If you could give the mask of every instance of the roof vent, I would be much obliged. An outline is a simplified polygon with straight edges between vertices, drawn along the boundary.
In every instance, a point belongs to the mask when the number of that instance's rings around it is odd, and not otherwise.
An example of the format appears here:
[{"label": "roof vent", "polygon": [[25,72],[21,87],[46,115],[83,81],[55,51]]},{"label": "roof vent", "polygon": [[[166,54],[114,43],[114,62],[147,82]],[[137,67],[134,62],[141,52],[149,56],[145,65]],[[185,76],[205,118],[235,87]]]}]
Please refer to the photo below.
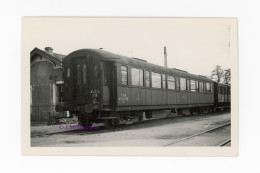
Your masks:
[{"label": "roof vent", "polygon": [[133,59],[145,62],[147,62],[147,61],[142,59],[136,58],[133,57]]},{"label": "roof vent", "polygon": [[45,47],[45,52],[50,53],[48,54],[53,54],[53,48],[51,47]]},{"label": "roof vent", "polygon": [[172,68],[172,69],[183,72],[188,73],[187,71],[181,70],[176,68]]},{"label": "roof vent", "polygon": [[209,78],[208,77],[201,75],[197,75],[205,78]]}]

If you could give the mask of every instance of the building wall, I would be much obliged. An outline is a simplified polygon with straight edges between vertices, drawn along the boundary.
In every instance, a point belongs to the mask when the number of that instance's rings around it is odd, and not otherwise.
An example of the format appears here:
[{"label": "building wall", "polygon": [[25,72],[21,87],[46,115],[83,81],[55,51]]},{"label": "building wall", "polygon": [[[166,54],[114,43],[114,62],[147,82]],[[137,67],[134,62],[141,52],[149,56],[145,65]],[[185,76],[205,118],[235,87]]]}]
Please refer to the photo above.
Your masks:
[{"label": "building wall", "polygon": [[36,56],[31,62],[31,123],[37,123],[46,124],[49,118],[49,116],[52,116],[57,115],[55,108],[56,104],[58,104],[59,100],[59,92],[58,88],[56,84],[56,81],[61,81],[62,79],[62,71],[60,66],[56,65],[56,66],[46,58],[38,56]]}]

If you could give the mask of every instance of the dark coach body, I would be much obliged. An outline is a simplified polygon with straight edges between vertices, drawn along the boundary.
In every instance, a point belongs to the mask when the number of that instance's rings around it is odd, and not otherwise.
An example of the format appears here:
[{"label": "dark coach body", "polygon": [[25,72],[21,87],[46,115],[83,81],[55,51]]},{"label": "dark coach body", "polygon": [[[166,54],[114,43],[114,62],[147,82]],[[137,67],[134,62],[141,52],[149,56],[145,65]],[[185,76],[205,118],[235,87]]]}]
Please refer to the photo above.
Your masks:
[{"label": "dark coach body", "polygon": [[78,116],[82,124],[90,124],[94,122],[104,122],[110,124],[116,124],[125,123],[128,121],[141,121],[145,112],[146,118],[152,118],[152,110],[160,110],[167,109],[175,111],[176,109],[180,114],[184,109],[188,109],[191,113],[213,108],[214,104],[214,82],[206,77],[194,75],[181,70],[167,68],[152,64],[140,59],[127,57],[111,53],[103,50],[93,49],[84,49],[73,52],[63,59],[64,79],[64,99],[66,104],[61,106],[57,106],[56,110],[68,110]]}]

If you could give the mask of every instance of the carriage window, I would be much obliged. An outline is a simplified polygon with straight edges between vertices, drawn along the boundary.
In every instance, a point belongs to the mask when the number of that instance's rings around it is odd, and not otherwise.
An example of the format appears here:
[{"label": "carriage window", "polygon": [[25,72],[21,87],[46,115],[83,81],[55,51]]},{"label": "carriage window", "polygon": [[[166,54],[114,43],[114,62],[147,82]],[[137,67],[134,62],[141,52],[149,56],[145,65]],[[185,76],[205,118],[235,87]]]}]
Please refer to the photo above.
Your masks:
[{"label": "carriage window", "polygon": [[190,82],[190,87],[192,92],[196,92],[196,81],[192,80]]},{"label": "carriage window", "polygon": [[211,94],[213,91],[213,84],[210,84],[211,90]]},{"label": "carriage window", "polygon": [[184,78],[180,78],[180,88],[182,91],[186,90],[186,79]]},{"label": "carriage window", "polygon": [[165,74],[162,74],[162,88],[164,88],[165,90],[166,86],[166,79]]},{"label": "carriage window", "polygon": [[139,71],[140,75],[140,86],[144,86],[144,75],[143,77],[144,73],[143,75],[143,70],[141,70]]},{"label": "carriage window", "polygon": [[110,72],[107,64],[104,64],[104,72],[103,70],[104,74],[104,83],[110,83]]},{"label": "carriage window", "polygon": [[172,76],[168,76],[168,89],[174,89],[175,91],[175,78]]},{"label": "carriage window", "polygon": [[176,77],[176,90],[180,90],[180,78],[178,77]]},{"label": "carriage window", "polygon": [[146,87],[150,87],[150,72],[149,71],[145,71],[145,85]]},{"label": "carriage window", "polygon": [[81,67],[80,65],[79,65],[77,65],[77,85],[80,85],[82,82]]},{"label": "carriage window", "polygon": [[199,92],[203,92],[204,90],[204,83],[203,82],[199,82]]},{"label": "carriage window", "polygon": [[211,84],[210,83],[206,83],[206,92],[209,93],[211,92]]},{"label": "carriage window", "polygon": [[153,73],[152,71],[152,87],[155,88],[161,88],[161,74],[157,73]]},{"label": "carriage window", "polygon": [[226,87],[223,87],[223,94],[226,94]]},{"label": "carriage window", "polygon": [[70,68],[68,66],[67,71],[67,78],[71,77],[70,76]]},{"label": "carriage window", "polygon": [[121,66],[121,84],[126,85],[128,84],[128,80],[127,75],[128,74],[127,71],[127,67],[125,66]]},{"label": "carriage window", "polygon": [[200,82],[196,81],[196,92],[199,92],[199,83]]},{"label": "carriage window", "polygon": [[98,75],[98,69],[97,65],[94,65],[93,72],[95,77],[99,76]]},{"label": "carriage window", "polygon": [[190,79],[187,79],[187,91],[190,91]]},{"label": "carriage window", "polygon": [[86,64],[83,64],[83,72],[82,70],[83,74],[83,84],[86,84],[87,79],[86,81],[87,74],[87,71]]},{"label": "carriage window", "polygon": [[132,83],[132,85],[137,86],[143,86],[143,70],[138,69],[134,68],[131,68]]}]

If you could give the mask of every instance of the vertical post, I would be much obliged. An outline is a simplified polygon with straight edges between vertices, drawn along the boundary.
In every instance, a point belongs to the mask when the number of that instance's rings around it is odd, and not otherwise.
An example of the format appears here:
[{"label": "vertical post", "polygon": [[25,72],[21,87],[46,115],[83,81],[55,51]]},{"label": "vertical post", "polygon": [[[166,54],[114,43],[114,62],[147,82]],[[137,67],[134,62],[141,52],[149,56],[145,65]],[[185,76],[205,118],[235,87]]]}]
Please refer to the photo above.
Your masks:
[{"label": "vertical post", "polygon": [[167,56],[166,45],[164,48],[164,67],[168,68],[167,67]]},{"label": "vertical post", "polygon": [[56,84],[53,84],[53,88],[52,86],[53,92],[53,104],[51,105],[56,105]]}]

